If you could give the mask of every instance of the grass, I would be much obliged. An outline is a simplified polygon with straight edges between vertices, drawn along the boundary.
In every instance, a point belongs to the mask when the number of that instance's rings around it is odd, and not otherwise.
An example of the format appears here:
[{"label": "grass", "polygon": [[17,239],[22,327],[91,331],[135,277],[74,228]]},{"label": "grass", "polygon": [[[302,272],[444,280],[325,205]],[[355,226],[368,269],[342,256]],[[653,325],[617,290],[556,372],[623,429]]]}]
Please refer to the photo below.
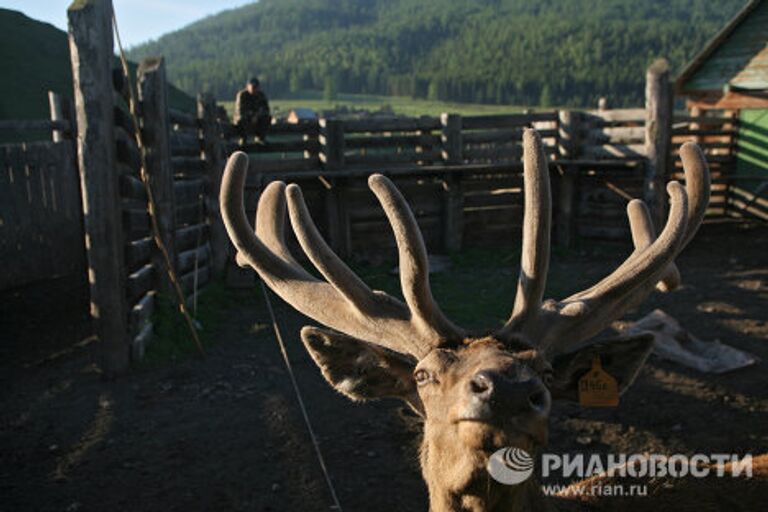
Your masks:
[{"label": "grass", "polygon": [[[299,97],[286,99],[270,99],[270,105],[273,111],[273,115],[287,115],[292,108],[309,108],[318,112],[342,106],[357,109],[375,111],[390,107],[395,114],[418,117],[424,115],[437,116],[445,112],[458,113],[464,115],[476,115],[520,112],[524,107],[505,105],[494,105],[433,101],[408,97],[355,94],[339,94],[335,100],[329,101],[323,99],[320,92],[307,91]],[[234,108],[234,101],[220,101],[231,116]]]},{"label": "grass", "polygon": [[[451,266],[447,271],[430,275],[430,279],[433,295],[445,314],[459,325],[478,332],[489,331],[502,325],[510,315],[516,291],[520,256],[519,248],[502,249],[467,249],[450,255]],[[604,262],[613,255],[631,252],[630,245],[611,242],[595,242],[575,250],[553,249],[545,297],[561,299],[596,282],[608,272]],[[215,282],[205,288],[199,299],[197,319],[203,327],[199,333],[205,348],[213,346],[222,338],[227,338],[226,325],[238,325],[243,309],[266,318],[265,306],[257,290],[229,290],[223,283]],[[153,343],[149,345],[142,366],[154,367],[195,356],[197,352],[183,319],[167,297],[161,297],[154,316],[155,334]],[[383,291],[402,299],[399,277],[391,272],[397,262],[389,261],[381,264],[350,262],[353,271],[373,289]],[[252,333],[266,330],[266,325],[257,323],[250,327]],[[290,307],[275,301],[277,309]]]},{"label": "grass", "polygon": [[[154,331],[153,341],[148,345],[142,366],[153,367],[185,359],[198,354],[197,348],[184,319],[179,312],[175,300],[161,293],[158,299],[153,317]],[[221,282],[216,281],[205,287],[198,297],[197,313],[192,315],[199,325],[198,335],[204,348],[209,348],[215,344],[228,317],[228,311],[253,301],[254,308],[261,306],[255,294],[234,293]]]},{"label": "grass", "polygon": [[[508,317],[511,311],[517,285],[520,251],[516,249],[493,250],[489,249],[468,249],[450,256],[451,266],[448,271],[431,275],[430,280],[433,294],[447,316],[458,324],[471,329],[491,329],[495,326],[500,326]],[[355,265],[354,270],[372,289],[379,289],[401,298],[399,278],[391,273],[394,263],[380,265]],[[566,270],[554,265],[550,271],[546,293],[548,297],[563,297],[569,292],[573,283],[573,276],[568,276]],[[563,256],[566,260],[568,256],[561,251],[555,251],[554,257]]]}]

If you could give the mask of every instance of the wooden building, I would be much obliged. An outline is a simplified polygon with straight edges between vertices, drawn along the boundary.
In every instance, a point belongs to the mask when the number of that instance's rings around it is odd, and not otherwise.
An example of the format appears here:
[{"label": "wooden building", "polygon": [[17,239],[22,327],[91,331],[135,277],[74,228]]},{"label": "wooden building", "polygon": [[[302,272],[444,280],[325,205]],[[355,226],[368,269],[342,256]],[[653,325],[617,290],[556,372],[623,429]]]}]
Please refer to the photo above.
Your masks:
[{"label": "wooden building", "polygon": [[[677,79],[675,85],[677,95],[685,97],[692,114],[724,115],[735,119],[728,149],[721,149],[736,158],[726,171],[730,174],[727,209],[768,221],[768,0],[750,0],[734,17],[685,67]],[[717,144],[727,140],[704,136],[700,142]]]},{"label": "wooden building", "polygon": [[768,108],[768,0],[751,0],[685,67],[676,80],[676,91],[678,95],[685,96],[689,107],[725,109]]}]

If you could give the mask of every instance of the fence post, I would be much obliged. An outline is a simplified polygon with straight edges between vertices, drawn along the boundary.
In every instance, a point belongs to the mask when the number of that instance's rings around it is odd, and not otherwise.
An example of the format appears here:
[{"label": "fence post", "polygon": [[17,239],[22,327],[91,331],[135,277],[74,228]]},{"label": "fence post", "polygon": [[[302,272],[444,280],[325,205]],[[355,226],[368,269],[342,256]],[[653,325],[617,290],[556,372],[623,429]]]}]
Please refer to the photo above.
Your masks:
[{"label": "fence post", "polygon": [[444,249],[449,252],[453,252],[460,251],[462,247],[464,223],[463,209],[464,201],[461,175],[457,173],[451,172],[446,174],[443,182],[445,190],[443,196],[443,210],[444,228],[443,237]]},{"label": "fence post", "polygon": [[663,225],[664,214],[666,209],[665,192],[665,183],[668,172],[668,165],[670,153],[673,98],[671,85],[669,79],[670,75],[669,64],[665,59],[658,59],[648,68],[646,76],[645,101],[646,114],[645,135],[645,147],[647,162],[644,179],[644,199],[648,205],[656,227],[660,229]]},{"label": "fence post", "polygon": [[325,169],[330,170],[343,168],[345,164],[345,149],[343,121],[336,119],[326,119],[324,118],[319,120],[320,132],[319,138],[320,144],[320,159]]},{"label": "fence post", "polygon": [[[566,248],[571,246],[575,237],[574,229],[575,225],[574,219],[576,198],[576,182],[578,174],[578,167],[567,164],[561,167],[561,173],[558,190],[559,199],[557,203],[556,226],[557,244]],[[578,156],[579,138],[579,112],[560,110],[558,114],[559,131],[558,136],[558,154],[559,159],[567,161],[575,160]]]},{"label": "fence post", "polygon": [[[65,117],[63,111],[61,98],[59,94],[52,91],[48,91],[49,108],[51,121],[56,122],[60,122],[65,121]],[[64,139],[64,130],[54,129],[52,132],[52,138],[53,142],[62,142]],[[70,130],[74,131],[74,127],[70,127]]]},{"label": "fence post", "polygon": [[[166,73],[163,57],[143,59],[138,68],[138,94],[141,102],[142,128],[145,144],[147,169],[156,207],[155,215],[159,229],[159,235],[165,244],[172,262],[176,265],[175,236],[175,203],[170,144],[170,127],[168,114]],[[159,289],[168,292],[172,291],[172,285],[168,276],[165,261],[157,247],[153,245],[153,253],[152,260],[156,275],[160,284]]]},{"label": "fence post", "polygon": [[198,95],[197,102],[197,111],[203,143],[203,152],[207,165],[209,181],[209,187],[205,199],[205,203],[211,228],[212,271],[215,276],[222,276],[229,259],[229,240],[221,216],[218,199],[225,160],[225,153],[217,117],[217,106],[214,97],[209,94]]},{"label": "fence post", "polygon": [[461,115],[455,114],[443,113],[440,118],[442,127],[441,141],[443,146],[442,155],[443,161],[446,165],[459,164],[463,162],[462,123]]},{"label": "fence post", "polygon": [[130,358],[130,345],[128,339],[123,236],[118,177],[115,167],[115,157],[112,68],[113,58],[112,5],[110,0],[83,0],[74,3],[68,8],[69,40],[78,126],[77,155],[84,213],[85,244],[88,256],[90,292],[90,309],[95,331],[100,343],[100,363],[105,374],[110,377],[127,369]]}]

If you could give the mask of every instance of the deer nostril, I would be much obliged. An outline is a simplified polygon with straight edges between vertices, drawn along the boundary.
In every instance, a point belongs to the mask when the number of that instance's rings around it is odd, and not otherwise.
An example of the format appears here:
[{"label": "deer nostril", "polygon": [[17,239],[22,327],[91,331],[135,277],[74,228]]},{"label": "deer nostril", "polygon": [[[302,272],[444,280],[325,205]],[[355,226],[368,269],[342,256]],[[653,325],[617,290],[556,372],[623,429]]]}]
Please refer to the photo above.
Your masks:
[{"label": "deer nostril", "polygon": [[478,372],[470,381],[469,386],[472,393],[476,395],[485,396],[489,396],[493,391],[493,382],[490,376],[485,372]]}]

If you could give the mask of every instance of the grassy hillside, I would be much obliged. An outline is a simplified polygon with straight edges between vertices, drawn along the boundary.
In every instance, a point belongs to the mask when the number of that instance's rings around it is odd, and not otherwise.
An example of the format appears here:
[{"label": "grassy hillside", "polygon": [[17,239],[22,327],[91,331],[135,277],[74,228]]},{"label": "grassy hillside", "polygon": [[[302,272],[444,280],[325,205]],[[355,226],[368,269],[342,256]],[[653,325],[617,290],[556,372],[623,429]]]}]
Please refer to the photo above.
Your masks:
[{"label": "grassy hillside", "polygon": [[[436,101],[400,96],[390,96],[355,94],[338,94],[334,100],[324,99],[322,94],[318,92],[309,92],[296,97],[271,99],[270,104],[274,115],[278,116],[287,115],[291,109],[299,107],[310,108],[318,112],[342,106],[363,110],[374,111],[389,109],[396,114],[416,117],[423,115],[438,116],[444,112],[458,113],[464,115],[478,115],[519,112],[523,108],[505,105],[461,103],[442,101]],[[220,102],[228,111],[232,115],[234,107],[234,101],[225,100]]]},{"label": "grassy hillside", "polygon": [[51,90],[72,97],[72,86],[68,44],[66,33],[49,24],[34,20],[19,12],[0,8],[0,60],[3,64],[3,73],[0,79],[0,119],[32,119],[48,117],[47,91]]},{"label": "grassy hillside", "polygon": [[[71,99],[73,91],[67,34],[53,26],[30,18],[19,12],[0,8],[0,60],[3,64],[3,72],[0,78],[0,119],[36,119],[47,118],[49,114],[47,95],[47,91],[53,90]],[[169,89],[169,101],[176,108],[189,110],[195,107],[192,98],[175,87]]]},{"label": "grassy hillside", "polygon": [[461,102],[524,105],[593,105],[599,96],[608,96],[614,105],[638,104],[642,99],[645,67],[656,57],[667,56],[676,69],[688,59],[743,5],[744,0],[577,0],[555,2],[540,0],[259,0],[255,3],[207,18],[131,51],[134,57],[162,54],[168,58],[170,76],[186,91],[212,90],[221,99],[229,98],[251,73],[260,75],[271,97],[282,97],[320,90],[328,100],[340,93],[388,95]]}]

